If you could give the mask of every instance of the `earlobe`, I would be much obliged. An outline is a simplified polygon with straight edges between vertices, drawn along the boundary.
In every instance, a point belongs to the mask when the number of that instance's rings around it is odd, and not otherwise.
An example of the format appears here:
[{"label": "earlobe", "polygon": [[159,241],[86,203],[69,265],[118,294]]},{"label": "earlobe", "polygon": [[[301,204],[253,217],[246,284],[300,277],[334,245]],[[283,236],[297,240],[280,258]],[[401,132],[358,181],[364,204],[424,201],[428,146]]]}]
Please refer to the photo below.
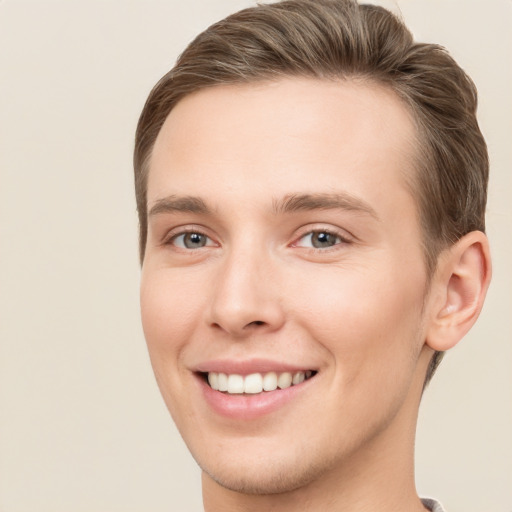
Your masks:
[{"label": "earlobe", "polygon": [[434,298],[426,340],[427,345],[437,351],[445,351],[455,346],[470,329],[477,319],[482,308],[491,277],[491,264],[488,241],[486,235],[478,230],[466,235],[440,256],[437,269],[432,288]]}]

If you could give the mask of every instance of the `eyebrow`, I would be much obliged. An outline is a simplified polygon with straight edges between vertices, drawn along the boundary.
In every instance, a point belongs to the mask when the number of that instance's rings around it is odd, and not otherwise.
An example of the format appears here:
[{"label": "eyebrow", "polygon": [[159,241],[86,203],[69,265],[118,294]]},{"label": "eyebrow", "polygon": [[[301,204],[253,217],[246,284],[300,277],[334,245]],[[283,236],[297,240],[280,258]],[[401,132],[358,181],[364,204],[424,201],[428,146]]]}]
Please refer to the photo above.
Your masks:
[{"label": "eyebrow", "polygon": [[172,195],[160,199],[156,201],[149,211],[148,216],[152,216],[163,213],[184,212],[208,215],[212,212],[201,198],[192,196],[178,196]]},{"label": "eyebrow", "polygon": [[283,213],[289,213],[298,211],[338,209],[352,211],[369,215],[378,220],[380,220],[375,210],[367,203],[356,197],[346,193],[314,193],[312,194],[292,194],[285,196],[282,200],[273,200],[273,208],[276,214]]},{"label": "eyebrow", "polygon": [[[322,210],[327,210],[338,209],[357,212],[370,215],[378,221],[380,219],[374,209],[368,204],[362,200],[347,193],[313,193],[311,194],[289,194],[278,200],[273,199],[273,212],[276,214],[291,213],[299,211]],[[181,196],[171,195],[157,200],[149,211],[148,217],[164,213],[183,212],[200,214],[205,215],[211,215],[212,211],[207,205],[204,200],[199,197],[193,196]]]}]

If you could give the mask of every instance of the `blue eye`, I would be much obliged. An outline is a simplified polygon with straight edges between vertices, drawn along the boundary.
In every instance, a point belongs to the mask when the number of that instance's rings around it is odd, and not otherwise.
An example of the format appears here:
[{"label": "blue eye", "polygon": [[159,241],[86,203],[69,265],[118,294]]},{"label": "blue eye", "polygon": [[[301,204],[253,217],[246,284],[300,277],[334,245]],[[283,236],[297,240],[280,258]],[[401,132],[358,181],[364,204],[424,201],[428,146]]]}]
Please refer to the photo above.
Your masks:
[{"label": "blue eye", "polygon": [[185,249],[199,249],[208,246],[214,245],[213,241],[203,234],[198,232],[186,232],[178,235],[172,238],[171,243],[177,247]]},{"label": "blue eye", "polygon": [[311,247],[316,249],[329,248],[339,244],[344,241],[340,236],[330,232],[323,230],[319,230],[310,232],[300,238],[296,245],[300,247]]}]

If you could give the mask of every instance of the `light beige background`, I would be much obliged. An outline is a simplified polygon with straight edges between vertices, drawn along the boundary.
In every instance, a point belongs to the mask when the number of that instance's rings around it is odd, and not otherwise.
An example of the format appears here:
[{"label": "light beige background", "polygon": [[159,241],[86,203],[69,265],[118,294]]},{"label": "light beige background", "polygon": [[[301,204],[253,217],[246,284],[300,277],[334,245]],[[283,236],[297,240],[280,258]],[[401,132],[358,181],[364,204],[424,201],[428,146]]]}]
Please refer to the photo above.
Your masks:
[{"label": "light beige background", "polygon": [[[178,0],[46,1],[2,0],[0,8],[0,512],[185,512],[201,510],[199,473],[166,412],[153,379],[139,323],[136,221],[132,184],[131,155],[136,120],[150,87],[172,64],[183,47],[198,31],[227,14],[252,3],[246,0]],[[417,444],[418,492],[440,498],[450,512],[512,512],[512,170],[512,1],[400,0],[399,7],[418,39],[445,44],[477,83],[481,97],[480,120],[490,148],[492,172],[488,218],[495,273],[485,310],[475,330],[447,357],[424,399]]]}]

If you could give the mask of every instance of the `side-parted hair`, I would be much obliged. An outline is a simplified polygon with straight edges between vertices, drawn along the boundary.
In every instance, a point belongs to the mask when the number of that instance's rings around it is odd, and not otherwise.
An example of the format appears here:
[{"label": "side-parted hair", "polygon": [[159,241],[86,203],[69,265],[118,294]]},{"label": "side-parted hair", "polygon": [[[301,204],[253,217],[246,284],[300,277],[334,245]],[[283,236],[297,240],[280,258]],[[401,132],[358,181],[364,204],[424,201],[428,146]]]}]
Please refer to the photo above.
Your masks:
[{"label": "side-parted hair", "polygon": [[[472,230],[485,231],[485,214],[489,165],[486,145],[476,120],[477,92],[472,81],[443,48],[437,45],[414,42],[412,35],[402,21],[382,7],[358,4],[356,0],[285,0],[277,3],[259,5],[238,12],[211,26],[193,40],[181,55],[175,65],[154,87],[145,104],[137,126],[134,156],[135,184],[140,231],[140,260],[144,259],[147,236],[147,180],[154,143],[169,113],[182,98],[196,91],[217,85],[242,84],[276,80],[286,77],[301,77],[329,80],[356,79],[383,86],[394,91],[409,109],[417,128],[415,168],[406,179],[417,202],[422,232],[427,275],[432,276],[440,252]],[[437,352],[432,360],[427,375],[428,382],[442,358],[442,353]]]}]

